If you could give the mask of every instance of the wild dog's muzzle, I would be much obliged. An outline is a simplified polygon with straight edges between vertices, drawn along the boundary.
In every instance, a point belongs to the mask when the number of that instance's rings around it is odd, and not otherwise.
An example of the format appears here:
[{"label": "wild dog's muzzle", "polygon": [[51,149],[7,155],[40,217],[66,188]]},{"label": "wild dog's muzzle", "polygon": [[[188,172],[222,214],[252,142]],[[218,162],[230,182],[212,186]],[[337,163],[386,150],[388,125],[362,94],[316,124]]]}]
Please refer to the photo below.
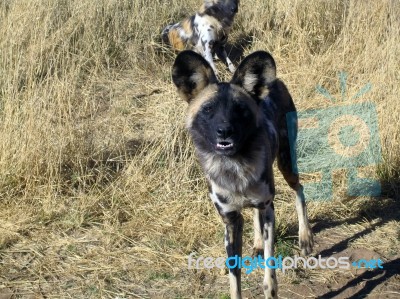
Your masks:
[{"label": "wild dog's muzzle", "polygon": [[229,125],[219,125],[217,129],[217,137],[220,138],[226,139],[232,137],[233,133],[234,132],[232,127]]},{"label": "wild dog's muzzle", "polygon": [[229,125],[219,125],[216,131],[217,138],[216,149],[220,152],[224,154],[228,154],[228,155],[233,151],[235,146],[232,136],[234,132],[233,128]]}]

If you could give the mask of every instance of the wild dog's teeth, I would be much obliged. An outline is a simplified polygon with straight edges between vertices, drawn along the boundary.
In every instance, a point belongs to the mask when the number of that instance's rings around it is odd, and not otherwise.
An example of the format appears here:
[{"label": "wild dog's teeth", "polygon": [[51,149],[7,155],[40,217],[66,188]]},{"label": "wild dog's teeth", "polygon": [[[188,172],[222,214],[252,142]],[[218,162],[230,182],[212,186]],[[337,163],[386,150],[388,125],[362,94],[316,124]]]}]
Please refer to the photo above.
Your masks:
[{"label": "wild dog's teeth", "polygon": [[218,144],[217,142],[217,146],[218,148],[222,148],[224,149],[233,147],[233,144],[228,142],[219,142]]}]

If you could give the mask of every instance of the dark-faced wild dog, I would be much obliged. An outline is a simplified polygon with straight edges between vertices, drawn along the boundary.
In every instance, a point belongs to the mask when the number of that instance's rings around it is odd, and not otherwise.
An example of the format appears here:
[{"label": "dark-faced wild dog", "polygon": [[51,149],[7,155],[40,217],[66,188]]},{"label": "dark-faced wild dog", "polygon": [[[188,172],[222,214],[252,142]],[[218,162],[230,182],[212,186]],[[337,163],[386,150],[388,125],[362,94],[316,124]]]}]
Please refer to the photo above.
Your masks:
[{"label": "dark-faced wild dog", "polygon": [[227,55],[225,48],[228,36],[236,14],[238,12],[239,0],[205,0],[203,5],[197,13],[189,17],[178,23],[166,26],[162,32],[162,37],[163,41],[169,44],[177,50],[191,49],[202,55],[208,62],[216,74],[216,69],[213,60],[214,53],[226,64],[231,72],[235,72],[235,67]]},{"label": "dark-faced wild dog", "polygon": [[[274,255],[274,225],[275,221],[273,200],[275,193],[273,163],[276,157],[278,166],[286,181],[296,194],[296,206],[299,223],[299,245],[303,255],[307,255],[312,251],[313,237],[307,216],[303,187],[299,181],[299,176],[292,171],[292,163],[286,118],[286,113],[296,111],[293,101],[284,83],[276,77],[276,68],[274,60],[270,54],[262,51],[256,52],[246,57],[238,67],[230,82],[218,82],[210,64],[200,55],[192,51],[184,51],[178,55],[173,66],[172,78],[180,96],[189,103],[186,124],[193,140],[198,157],[210,187],[210,197],[225,224],[225,244],[228,257],[242,256],[242,240],[243,218],[241,214],[242,208],[250,207],[254,209],[254,255],[262,254],[265,260]],[[265,266],[265,274],[263,282],[265,298],[276,298],[278,292],[275,270]],[[241,268],[230,269],[229,277],[231,298],[241,298]]]}]

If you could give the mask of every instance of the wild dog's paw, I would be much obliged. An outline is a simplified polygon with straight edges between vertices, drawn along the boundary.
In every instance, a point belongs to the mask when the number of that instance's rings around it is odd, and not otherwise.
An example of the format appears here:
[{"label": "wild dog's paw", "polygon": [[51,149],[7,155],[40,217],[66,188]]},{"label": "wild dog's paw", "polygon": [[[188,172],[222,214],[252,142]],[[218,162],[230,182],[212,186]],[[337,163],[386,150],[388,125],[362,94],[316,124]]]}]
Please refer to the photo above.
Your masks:
[{"label": "wild dog's paw", "polygon": [[304,256],[308,256],[312,252],[314,244],[314,240],[312,231],[310,227],[308,226],[303,229],[299,230],[299,246],[301,251],[301,255]]},{"label": "wild dog's paw", "polygon": [[271,273],[270,275],[266,276],[265,277],[263,283],[264,295],[266,299],[273,299],[278,298],[277,291],[278,293],[278,286],[276,277],[276,273]]}]

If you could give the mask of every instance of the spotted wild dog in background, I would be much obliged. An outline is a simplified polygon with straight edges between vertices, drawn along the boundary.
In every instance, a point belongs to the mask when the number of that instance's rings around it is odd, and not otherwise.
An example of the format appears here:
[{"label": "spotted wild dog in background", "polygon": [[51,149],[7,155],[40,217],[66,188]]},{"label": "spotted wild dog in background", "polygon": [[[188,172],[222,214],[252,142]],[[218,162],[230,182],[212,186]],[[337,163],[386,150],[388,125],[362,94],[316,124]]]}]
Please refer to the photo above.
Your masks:
[{"label": "spotted wild dog in background", "polygon": [[[292,160],[290,154],[286,117],[286,113],[296,111],[292,98],[283,82],[276,78],[276,69],[274,60],[268,52],[259,51],[250,55],[239,65],[230,82],[218,82],[211,66],[203,57],[192,51],[184,51],[179,54],[174,63],[172,77],[180,96],[189,103],[186,124],[192,137],[198,157],[210,186],[210,197],[225,224],[225,244],[228,257],[237,255],[241,257],[243,220],[240,209],[248,207],[254,208],[254,255],[263,254],[265,260],[274,255],[274,225],[275,221],[273,200],[275,193],[273,166],[274,159],[277,158],[278,166],[286,181],[296,194],[296,206],[299,223],[299,245],[304,256],[311,252],[313,244],[313,235],[308,221],[303,188],[299,181],[299,176],[292,171]],[[276,298],[278,292],[275,270],[266,267],[263,283],[265,298]],[[229,272],[231,298],[241,298],[241,269],[235,268]]]},{"label": "spotted wild dog in background", "polygon": [[235,67],[228,57],[225,49],[225,45],[235,16],[238,11],[239,0],[205,0],[199,12],[189,17],[178,23],[166,26],[162,32],[162,38],[164,42],[168,43],[174,48],[181,51],[188,48],[197,52],[203,56],[208,62],[214,71],[214,73],[217,73],[213,60],[214,53],[226,64],[232,73],[235,71]]}]

